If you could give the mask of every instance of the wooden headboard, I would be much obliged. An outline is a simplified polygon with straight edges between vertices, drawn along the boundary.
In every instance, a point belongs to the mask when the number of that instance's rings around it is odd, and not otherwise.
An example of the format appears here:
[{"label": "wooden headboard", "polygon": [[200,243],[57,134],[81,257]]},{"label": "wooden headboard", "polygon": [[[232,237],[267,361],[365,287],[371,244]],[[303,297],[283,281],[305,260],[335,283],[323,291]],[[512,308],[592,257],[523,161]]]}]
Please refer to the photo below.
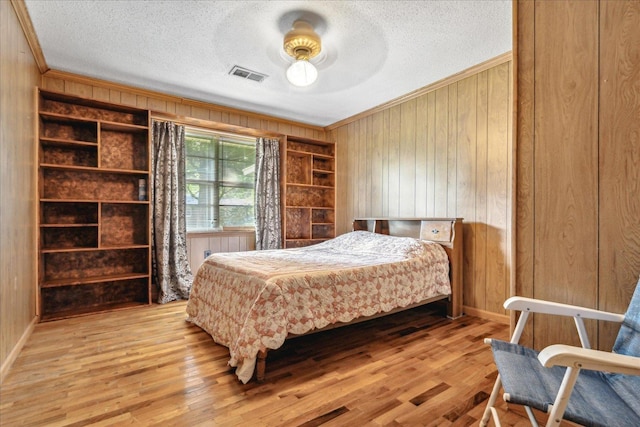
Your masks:
[{"label": "wooden headboard", "polygon": [[462,286],[462,261],[463,239],[462,218],[356,218],[353,222],[353,231],[363,230],[376,233],[402,237],[411,237],[438,243],[443,246],[449,258],[450,264],[450,277],[452,292],[448,309],[448,316],[455,318],[462,316],[463,295]]}]

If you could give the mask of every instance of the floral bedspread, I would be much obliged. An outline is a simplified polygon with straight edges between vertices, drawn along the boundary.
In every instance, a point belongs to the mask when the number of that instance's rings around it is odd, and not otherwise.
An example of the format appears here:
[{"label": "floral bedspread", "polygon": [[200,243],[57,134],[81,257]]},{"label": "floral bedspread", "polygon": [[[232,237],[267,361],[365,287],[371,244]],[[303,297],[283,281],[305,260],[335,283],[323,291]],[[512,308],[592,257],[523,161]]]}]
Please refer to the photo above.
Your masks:
[{"label": "floral bedspread", "polygon": [[303,248],[214,254],[207,258],[196,274],[187,307],[188,320],[199,326],[211,335],[216,342],[230,348],[230,366],[237,367],[236,373],[242,382],[247,383],[253,375],[257,354],[260,350],[280,348],[288,334],[300,334],[338,322],[348,322],[358,317],[372,315],[412,304],[439,295],[450,295],[449,264],[446,253],[440,245],[415,239],[389,236],[362,231],[355,231],[316,245]]}]

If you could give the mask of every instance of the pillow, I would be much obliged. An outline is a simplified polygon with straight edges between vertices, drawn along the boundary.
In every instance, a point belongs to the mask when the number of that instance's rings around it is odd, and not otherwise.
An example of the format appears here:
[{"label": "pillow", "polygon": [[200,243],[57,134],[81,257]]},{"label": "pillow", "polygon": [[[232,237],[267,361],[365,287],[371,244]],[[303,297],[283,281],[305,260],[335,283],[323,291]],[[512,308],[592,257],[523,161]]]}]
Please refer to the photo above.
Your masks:
[{"label": "pillow", "polygon": [[392,255],[397,255],[407,257],[414,257],[426,253],[425,245],[430,243],[415,238],[391,236],[364,231],[353,231],[339,236],[331,240],[315,246],[322,246],[326,249],[329,248],[356,253]]}]

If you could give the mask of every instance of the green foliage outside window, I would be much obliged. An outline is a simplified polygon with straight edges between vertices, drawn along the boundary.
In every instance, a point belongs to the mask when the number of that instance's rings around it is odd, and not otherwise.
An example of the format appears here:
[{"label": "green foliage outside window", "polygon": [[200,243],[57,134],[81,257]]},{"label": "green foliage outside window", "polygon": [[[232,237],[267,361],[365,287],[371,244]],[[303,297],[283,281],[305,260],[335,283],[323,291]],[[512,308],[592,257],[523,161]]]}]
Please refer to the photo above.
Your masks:
[{"label": "green foliage outside window", "polygon": [[251,138],[222,135],[204,131],[187,129],[185,137],[186,151],[186,182],[187,231],[217,229],[224,227],[254,227],[254,217],[255,143]]}]

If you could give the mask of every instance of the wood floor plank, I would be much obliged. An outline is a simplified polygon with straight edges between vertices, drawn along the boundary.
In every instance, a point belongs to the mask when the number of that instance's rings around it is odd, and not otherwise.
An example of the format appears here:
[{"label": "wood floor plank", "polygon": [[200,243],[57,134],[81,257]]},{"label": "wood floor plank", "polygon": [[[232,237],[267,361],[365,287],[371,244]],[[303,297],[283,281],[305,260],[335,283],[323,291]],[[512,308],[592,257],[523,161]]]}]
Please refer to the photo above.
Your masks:
[{"label": "wood floor plank", "polygon": [[[508,338],[508,326],[469,316],[454,320],[447,319],[439,307],[422,307],[360,324],[290,340],[279,350],[268,353],[266,381],[241,384],[228,364],[228,349],[214,343],[208,334],[186,321],[185,301],[38,324],[0,388],[0,426],[61,426],[249,426],[460,426],[477,425],[496,375],[490,349],[482,343],[484,337]],[[526,426],[526,420],[503,405],[499,406],[504,426]]]}]

